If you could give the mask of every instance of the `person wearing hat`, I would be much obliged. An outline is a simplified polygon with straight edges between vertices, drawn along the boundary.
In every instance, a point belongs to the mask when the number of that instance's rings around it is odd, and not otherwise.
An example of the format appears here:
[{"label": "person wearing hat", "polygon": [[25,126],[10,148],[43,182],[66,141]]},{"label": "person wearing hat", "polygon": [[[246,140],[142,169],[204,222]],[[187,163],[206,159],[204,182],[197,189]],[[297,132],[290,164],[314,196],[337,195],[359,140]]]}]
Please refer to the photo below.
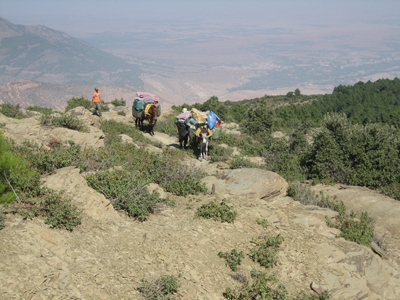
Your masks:
[{"label": "person wearing hat", "polygon": [[101,105],[99,104],[103,103],[104,105],[104,103],[101,99],[100,93],[98,88],[96,86],[92,99],[91,106],[92,106],[94,102],[95,106],[95,110],[94,114],[96,114],[100,117],[102,114],[101,109]]}]

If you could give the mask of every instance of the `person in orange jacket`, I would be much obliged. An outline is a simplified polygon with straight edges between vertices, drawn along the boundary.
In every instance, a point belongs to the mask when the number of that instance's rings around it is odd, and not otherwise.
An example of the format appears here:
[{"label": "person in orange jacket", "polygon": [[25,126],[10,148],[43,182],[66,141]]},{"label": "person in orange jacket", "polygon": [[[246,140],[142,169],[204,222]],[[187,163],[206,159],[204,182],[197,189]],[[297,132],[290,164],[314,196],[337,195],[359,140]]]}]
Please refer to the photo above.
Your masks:
[{"label": "person in orange jacket", "polygon": [[94,103],[95,105],[95,110],[94,114],[96,114],[100,117],[102,115],[101,108],[101,103],[104,103],[101,98],[100,93],[98,88],[96,87],[92,98],[91,107]]}]

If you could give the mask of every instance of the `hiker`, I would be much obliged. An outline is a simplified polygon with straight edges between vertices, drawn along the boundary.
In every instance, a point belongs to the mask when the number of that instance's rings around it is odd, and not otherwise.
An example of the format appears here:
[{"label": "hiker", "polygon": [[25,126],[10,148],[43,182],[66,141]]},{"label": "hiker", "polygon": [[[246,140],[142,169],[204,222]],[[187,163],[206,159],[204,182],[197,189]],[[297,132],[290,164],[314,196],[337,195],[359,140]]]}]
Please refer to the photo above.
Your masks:
[{"label": "hiker", "polygon": [[178,132],[179,145],[179,149],[182,149],[184,146],[184,150],[188,148],[187,143],[188,145],[189,135],[189,127],[187,123],[183,121],[179,120],[177,120],[175,121],[176,129],[177,134]]},{"label": "hiker", "polygon": [[96,86],[95,91],[93,94],[92,101],[90,105],[91,106],[92,106],[94,102],[95,106],[95,110],[94,114],[96,114],[100,117],[102,115],[101,108],[101,103],[105,104],[104,103],[101,99],[100,93],[98,88]]},{"label": "hiker", "polygon": [[190,115],[190,111],[189,113],[186,108],[182,108],[182,112],[178,117],[177,115],[175,123],[176,127],[176,132],[178,133],[179,147],[181,150],[184,146],[184,150],[188,148],[189,134],[189,128],[188,119]]}]

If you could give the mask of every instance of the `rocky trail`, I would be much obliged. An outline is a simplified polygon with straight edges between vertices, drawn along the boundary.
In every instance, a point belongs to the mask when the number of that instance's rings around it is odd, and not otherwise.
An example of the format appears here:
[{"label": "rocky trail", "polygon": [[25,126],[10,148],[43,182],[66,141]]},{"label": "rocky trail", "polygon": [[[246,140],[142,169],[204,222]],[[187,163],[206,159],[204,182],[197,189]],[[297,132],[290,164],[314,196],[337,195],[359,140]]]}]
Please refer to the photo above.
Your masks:
[{"label": "rocky trail", "polygon": [[[261,236],[281,234],[284,239],[279,251],[279,264],[267,272],[275,274],[291,295],[304,291],[314,293],[310,286],[318,286],[329,291],[333,299],[400,299],[400,277],[399,202],[362,187],[321,186],[311,187],[316,192],[323,191],[326,195],[337,196],[348,208],[357,212],[367,211],[375,222],[376,234],[385,240],[385,258],[380,257],[369,248],[337,238],[338,230],[326,226],[325,217],[333,218],[336,213],[330,210],[312,206],[305,206],[286,196],[287,182],[277,174],[259,169],[247,169],[229,170],[225,164],[216,164],[189,158],[190,164],[207,170],[209,175],[203,179],[210,192],[206,195],[180,197],[169,194],[156,185],[150,188],[158,189],[163,197],[168,197],[176,202],[176,206],[164,206],[145,222],[135,221],[114,210],[106,198],[87,186],[82,174],[74,166],[61,169],[43,179],[45,185],[56,190],[64,190],[84,212],[82,223],[73,232],[51,229],[40,219],[24,220],[19,215],[6,215],[5,227],[0,234],[0,299],[144,299],[138,289],[141,285],[141,279],[151,280],[162,275],[173,275],[179,278],[180,287],[175,299],[222,299],[226,287],[237,287],[241,285],[217,253],[235,249],[246,254],[236,273],[249,278],[251,269],[265,270],[249,258],[248,254],[253,246],[251,239]],[[0,122],[5,124],[3,134],[16,140],[44,141],[51,136],[63,139],[72,139],[88,146],[102,147],[102,132],[96,125],[97,120],[82,109],[79,116],[91,125],[91,133],[80,133],[65,129],[47,129],[40,126],[37,119],[31,118],[20,120],[8,119],[0,114]],[[196,209],[212,200],[219,201],[225,199],[238,213],[235,223],[222,223],[195,217]],[[145,136],[166,146],[177,147],[177,140],[156,131],[154,136]],[[103,119],[113,119],[133,125],[131,117],[118,115],[117,110],[103,113]],[[258,224],[257,220],[267,220],[269,226],[265,228]]]}]

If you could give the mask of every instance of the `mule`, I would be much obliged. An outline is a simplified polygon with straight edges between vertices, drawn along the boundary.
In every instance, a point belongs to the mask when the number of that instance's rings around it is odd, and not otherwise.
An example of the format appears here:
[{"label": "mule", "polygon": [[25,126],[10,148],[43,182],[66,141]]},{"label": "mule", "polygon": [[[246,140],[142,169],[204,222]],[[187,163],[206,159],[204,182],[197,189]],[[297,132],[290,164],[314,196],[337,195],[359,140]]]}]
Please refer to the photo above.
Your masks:
[{"label": "mule", "polygon": [[150,135],[154,135],[154,128],[157,122],[158,116],[158,107],[155,105],[153,105],[149,108],[147,116],[143,110],[141,116],[142,117],[135,117],[135,127],[139,127],[141,131],[144,127],[144,120],[147,120],[149,124],[148,129],[148,131]]},{"label": "mule", "polygon": [[208,135],[208,131],[206,127],[202,127],[201,130],[199,140],[199,148],[200,152],[199,159],[207,159],[208,155],[208,151],[209,139],[207,136]]}]

